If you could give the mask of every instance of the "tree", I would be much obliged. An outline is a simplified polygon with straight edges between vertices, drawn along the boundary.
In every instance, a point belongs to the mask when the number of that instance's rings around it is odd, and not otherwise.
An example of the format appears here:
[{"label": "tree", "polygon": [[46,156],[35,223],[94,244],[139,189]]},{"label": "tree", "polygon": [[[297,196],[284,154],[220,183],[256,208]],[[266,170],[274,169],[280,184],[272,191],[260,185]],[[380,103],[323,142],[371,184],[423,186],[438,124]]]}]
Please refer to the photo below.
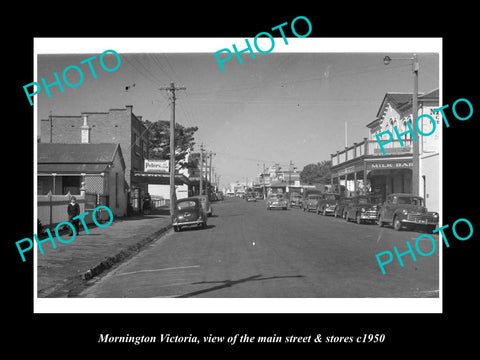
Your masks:
[{"label": "tree", "polygon": [[[149,130],[150,134],[149,159],[155,159],[170,160],[170,122],[165,120],[160,120],[153,123],[145,119],[145,125]],[[194,165],[192,164],[188,164],[185,160],[187,153],[192,150],[195,143],[193,134],[198,130],[198,127],[184,127],[183,125],[176,123],[175,126],[175,161],[177,168],[187,168]]]},{"label": "tree", "polygon": [[331,178],[331,170],[330,172],[331,165],[331,161],[322,161],[315,164],[309,164],[304,167],[300,174],[300,178],[303,183],[312,184],[316,183],[325,184],[329,183]]}]

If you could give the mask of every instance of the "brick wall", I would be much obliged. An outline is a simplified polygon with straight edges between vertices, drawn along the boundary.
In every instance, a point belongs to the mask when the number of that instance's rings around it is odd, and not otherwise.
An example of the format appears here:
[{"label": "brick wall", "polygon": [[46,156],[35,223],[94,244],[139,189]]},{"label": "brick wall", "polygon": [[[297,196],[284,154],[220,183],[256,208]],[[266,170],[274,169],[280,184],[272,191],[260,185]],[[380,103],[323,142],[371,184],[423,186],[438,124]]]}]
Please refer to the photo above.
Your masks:
[{"label": "brick wall", "polygon": [[83,124],[83,117],[88,115],[88,124],[90,127],[90,143],[119,143],[121,148],[125,163],[125,178],[129,186],[131,186],[131,169],[143,171],[144,167],[144,159],[140,146],[138,149],[139,155],[135,151],[135,147],[133,143],[134,132],[138,134],[143,140],[148,147],[148,132],[143,124],[132,112],[132,106],[128,105],[123,109],[111,109],[107,112],[82,112],[80,116],[52,116],[51,118],[41,120],[41,126],[40,130],[41,136],[40,141],[43,143],[55,142],[53,143],[81,143],[81,128]]}]

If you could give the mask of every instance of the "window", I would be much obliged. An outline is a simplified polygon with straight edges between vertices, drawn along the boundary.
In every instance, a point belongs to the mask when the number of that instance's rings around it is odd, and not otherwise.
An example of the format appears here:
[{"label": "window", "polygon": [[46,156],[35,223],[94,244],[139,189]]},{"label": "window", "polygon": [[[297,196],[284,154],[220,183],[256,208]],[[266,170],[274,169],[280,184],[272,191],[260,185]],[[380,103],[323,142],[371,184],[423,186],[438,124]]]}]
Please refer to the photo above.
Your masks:
[{"label": "window", "polygon": [[69,191],[71,195],[76,195],[80,194],[81,177],[79,176],[62,176],[62,195],[66,195]]},{"label": "window", "polygon": [[180,210],[193,207],[197,206],[195,201],[182,201],[184,202],[180,202],[177,204],[177,208]]}]

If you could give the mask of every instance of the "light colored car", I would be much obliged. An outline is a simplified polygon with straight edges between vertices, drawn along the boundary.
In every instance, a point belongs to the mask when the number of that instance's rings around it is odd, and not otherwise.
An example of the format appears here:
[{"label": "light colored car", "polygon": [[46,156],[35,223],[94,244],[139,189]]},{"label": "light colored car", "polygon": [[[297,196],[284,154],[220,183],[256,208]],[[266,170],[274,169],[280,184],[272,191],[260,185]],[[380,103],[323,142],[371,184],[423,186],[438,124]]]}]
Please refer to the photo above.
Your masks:
[{"label": "light colored car", "polygon": [[268,210],[278,208],[280,208],[284,210],[287,210],[287,204],[288,206],[287,199],[282,195],[284,194],[270,194],[267,198],[266,205],[266,209]]}]

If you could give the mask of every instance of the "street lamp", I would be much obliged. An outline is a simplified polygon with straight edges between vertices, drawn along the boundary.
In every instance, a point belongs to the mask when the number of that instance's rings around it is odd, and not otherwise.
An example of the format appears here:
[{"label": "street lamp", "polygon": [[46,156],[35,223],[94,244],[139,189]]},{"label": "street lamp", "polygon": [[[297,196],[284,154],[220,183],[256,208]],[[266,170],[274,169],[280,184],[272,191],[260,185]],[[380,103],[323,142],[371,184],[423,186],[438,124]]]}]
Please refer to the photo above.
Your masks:
[{"label": "street lamp", "polygon": [[388,56],[384,57],[383,61],[385,65],[389,65],[392,60],[408,60],[412,62],[413,84],[412,107],[413,136],[412,143],[412,156],[413,160],[412,179],[412,193],[415,195],[419,195],[419,142],[417,141],[418,135],[415,124],[415,120],[418,114],[418,77],[419,65],[417,55],[414,53],[412,58],[392,58]]}]

